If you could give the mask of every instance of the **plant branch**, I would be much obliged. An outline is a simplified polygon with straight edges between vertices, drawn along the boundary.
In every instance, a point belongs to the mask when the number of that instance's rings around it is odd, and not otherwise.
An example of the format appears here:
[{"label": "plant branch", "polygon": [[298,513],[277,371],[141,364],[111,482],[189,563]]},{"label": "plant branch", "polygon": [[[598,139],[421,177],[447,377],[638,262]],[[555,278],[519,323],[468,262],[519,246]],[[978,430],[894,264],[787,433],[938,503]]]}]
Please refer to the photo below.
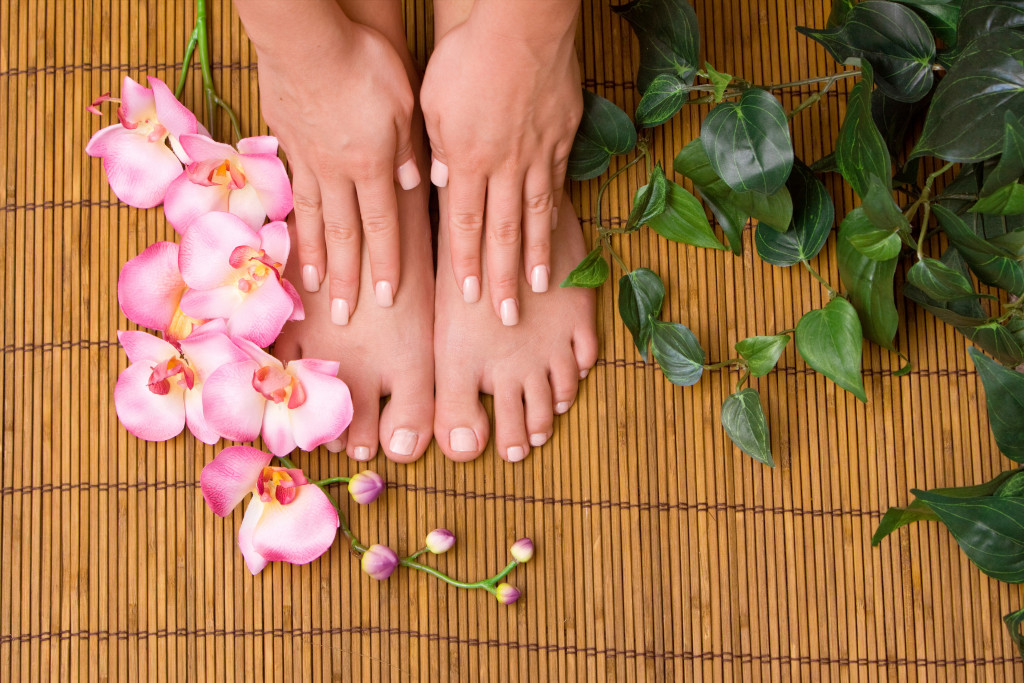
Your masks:
[{"label": "plant branch", "polygon": [[184,58],[182,64],[178,83],[175,90],[175,97],[180,100],[182,93],[184,89],[199,35],[199,22],[198,18],[187,44]]},{"label": "plant branch", "polygon": [[240,140],[242,136],[237,117],[231,107],[217,95],[213,80],[211,62],[209,50],[207,0],[196,0],[197,8],[197,20],[194,35],[199,51],[202,78],[206,104],[206,112],[207,124],[213,138],[218,139],[216,122],[214,116],[214,107],[218,106],[226,112],[230,120],[236,138]]},{"label": "plant branch", "polygon": [[905,218],[909,221],[914,215],[919,207],[930,200],[932,187],[936,179],[944,174],[955,165],[955,162],[949,162],[928,176],[920,195],[910,206],[904,213]]},{"label": "plant branch", "polygon": [[625,172],[631,167],[644,160],[647,156],[647,149],[644,147],[639,155],[611,175],[603,182],[599,188],[596,204],[595,223],[600,231],[604,229],[601,220],[601,210],[604,194],[612,181]]},{"label": "plant branch", "polygon": [[[783,83],[764,85],[749,85],[736,89],[729,88],[723,96],[723,100],[739,96],[746,90],[752,87],[770,91],[775,90],[782,90],[820,83],[828,83],[820,93],[816,93],[819,98],[833,84],[840,79],[861,75],[861,70],[850,70],[836,73],[828,76],[805,79]],[[686,104],[700,104],[714,102],[714,94],[686,100]],[[701,86],[692,86],[690,90],[700,92],[713,92],[713,86]],[[797,111],[804,107],[800,106]],[[814,103],[810,102],[808,106]]]},{"label": "plant branch", "polygon": [[837,291],[813,268],[807,260],[801,260],[801,262],[804,266],[812,275],[829,293],[831,299],[833,299],[839,295]]}]

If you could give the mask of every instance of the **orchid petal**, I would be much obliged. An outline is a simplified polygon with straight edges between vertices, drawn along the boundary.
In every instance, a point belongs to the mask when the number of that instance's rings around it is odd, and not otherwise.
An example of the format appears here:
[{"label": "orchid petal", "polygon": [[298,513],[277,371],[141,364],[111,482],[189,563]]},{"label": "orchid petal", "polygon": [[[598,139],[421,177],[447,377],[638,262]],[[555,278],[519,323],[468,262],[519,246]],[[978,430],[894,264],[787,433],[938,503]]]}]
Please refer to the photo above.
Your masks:
[{"label": "orchid petal", "polygon": [[321,374],[300,360],[289,363],[288,370],[299,380],[306,394],[306,401],[300,406],[290,411],[291,432],[297,445],[303,450],[310,451],[321,445],[339,437],[350,424],[353,416],[353,408],[351,396],[347,384],[332,374]]},{"label": "orchid petal", "polygon": [[247,361],[248,357],[227,335],[227,328],[223,320],[214,320],[198,328],[187,338],[179,342],[182,351],[197,374],[202,382],[219,368],[225,364]]},{"label": "orchid petal", "polygon": [[178,244],[164,241],[152,244],[140,254],[127,262],[121,270],[117,283],[118,300],[122,311],[129,320],[143,326],[158,330],[165,331],[170,325],[186,286],[178,269]]},{"label": "orchid petal", "polygon": [[284,220],[293,208],[293,192],[284,165],[276,155],[262,154],[242,156],[241,163],[249,186],[254,188],[258,193],[260,201],[266,213],[271,220]]},{"label": "orchid petal", "polygon": [[276,155],[278,150],[278,141],[276,137],[272,136],[254,136],[241,139],[237,144],[237,148],[240,153],[245,155],[264,154]]},{"label": "orchid petal", "polygon": [[290,238],[286,222],[280,221],[274,221],[262,226],[259,230],[261,248],[265,250],[266,254],[275,261],[286,266],[290,252]]},{"label": "orchid petal", "polygon": [[182,147],[192,162],[201,162],[209,160],[215,160],[219,162],[226,159],[234,161],[239,154],[229,145],[212,140],[209,136],[194,134],[186,134],[179,137]]},{"label": "orchid petal", "polygon": [[303,301],[297,289],[286,279],[282,279],[281,282],[282,287],[291,298],[294,306],[292,313],[288,320],[293,321],[301,321],[305,318]]},{"label": "orchid petal", "polygon": [[232,340],[247,356],[257,363],[258,367],[268,366],[280,369],[284,368],[283,363],[274,356],[268,353],[258,346],[249,340],[239,337],[233,337]]},{"label": "orchid petal", "polygon": [[252,387],[253,375],[259,366],[251,360],[223,365],[212,373],[205,381],[203,387],[203,413],[208,424],[222,436],[231,440],[241,442],[252,441],[259,435],[264,415],[265,398]]},{"label": "orchid petal", "polygon": [[210,509],[219,516],[223,517],[229,514],[244,498],[247,493],[255,489],[257,481],[264,467],[268,466],[273,458],[270,454],[248,446],[229,446],[220,451],[215,458],[202,469],[200,479],[202,493]]},{"label": "orchid petal", "polygon": [[228,197],[230,192],[226,187],[218,185],[205,186],[192,182],[187,173],[181,173],[168,188],[164,200],[164,212],[167,219],[179,234],[184,234],[191,223],[204,214],[216,211],[227,211],[229,204]]},{"label": "orchid petal", "polygon": [[211,427],[205,418],[203,407],[202,389],[203,383],[197,382],[192,389],[185,392],[184,400],[186,424],[191,433],[200,441],[209,445],[216,444],[220,439],[219,433]]},{"label": "orchid petal", "polygon": [[306,370],[333,377],[337,376],[340,369],[340,362],[309,358],[302,358],[304,359],[290,361],[288,367],[294,370],[300,367]]},{"label": "orchid petal", "polygon": [[265,504],[252,537],[252,545],[256,552],[269,561],[284,561],[293,564],[305,564],[317,558],[327,551],[334,542],[339,524],[338,513],[324,492],[316,485],[308,484],[298,488],[295,499],[287,505]]},{"label": "orchid petal", "polygon": [[261,347],[268,347],[275,341],[294,309],[294,302],[281,285],[275,278],[270,277],[244,297],[242,301],[228,319],[228,328],[231,335],[247,339]]},{"label": "orchid petal", "polygon": [[189,226],[182,242],[179,254],[179,266],[184,280],[188,286],[197,289],[211,289],[227,283],[234,271],[229,262],[232,252],[239,246],[248,246],[258,250],[260,246],[260,236],[236,216],[223,212],[213,212],[201,216]]},{"label": "orchid petal", "polygon": [[189,289],[182,295],[180,303],[182,312],[191,317],[202,319],[229,318],[240,305],[245,295],[234,285],[225,285],[214,289],[204,290]]},{"label": "orchid petal", "polygon": [[297,448],[293,432],[289,411],[285,403],[275,403],[267,401],[264,414],[261,433],[265,444],[270,451],[279,457],[286,456]]},{"label": "orchid petal", "polygon": [[178,100],[163,81],[155,77],[150,76],[147,81],[152,89],[156,109],[157,119],[167,130],[171,137],[179,137],[184,134],[197,133],[197,120],[193,113]]},{"label": "orchid petal", "polygon": [[238,535],[238,543],[240,551],[250,572],[255,575],[262,571],[269,562],[266,558],[256,551],[253,545],[253,538],[255,530],[263,514],[265,506],[258,495],[253,495],[247,507]]},{"label": "orchid petal", "polygon": [[240,189],[229,190],[228,205],[228,211],[242,219],[251,229],[258,230],[262,226],[266,218],[266,212],[256,188],[247,184]]},{"label": "orchid petal", "polygon": [[114,400],[117,416],[126,429],[136,437],[149,441],[165,441],[172,438],[181,432],[185,424],[185,408],[181,391],[173,389],[165,394],[156,394],[150,390],[149,384],[154,362],[142,361],[131,365],[120,373],[114,391]]},{"label": "orchid petal", "polygon": [[133,330],[117,331],[118,340],[125,350],[130,363],[138,363],[144,361],[149,361],[153,363],[160,362],[179,355],[178,351],[173,345],[166,341],[146,332]]},{"label": "orchid petal", "polygon": [[87,147],[87,152],[92,156],[102,156],[104,169],[111,189],[120,200],[135,208],[151,208],[161,204],[169,186],[182,172],[181,163],[172,151],[160,141],[150,142],[146,137],[119,126],[114,131],[112,126],[99,131]]},{"label": "orchid petal", "polygon": [[134,122],[142,121],[148,118],[156,118],[156,103],[153,90],[140,84],[126,75],[122,80],[122,86],[120,96],[122,108],[127,119]]}]

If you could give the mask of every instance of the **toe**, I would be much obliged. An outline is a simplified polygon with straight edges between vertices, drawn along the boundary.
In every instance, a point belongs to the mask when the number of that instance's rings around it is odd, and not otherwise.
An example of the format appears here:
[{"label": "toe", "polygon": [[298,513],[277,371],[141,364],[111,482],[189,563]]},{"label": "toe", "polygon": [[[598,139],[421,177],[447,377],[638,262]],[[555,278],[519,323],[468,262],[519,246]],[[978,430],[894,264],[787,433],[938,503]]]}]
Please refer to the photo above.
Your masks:
[{"label": "toe", "polygon": [[453,368],[452,372],[439,372],[437,376],[434,424],[434,436],[440,448],[449,459],[456,461],[469,461],[480,455],[489,438],[489,425],[486,413],[479,399],[479,386],[476,379],[465,373]]},{"label": "toe", "polygon": [[425,372],[416,377],[410,373],[402,373],[392,387],[390,400],[381,413],[379,433],[381,446],[386,456],[395,462],[406,463],[416,460],[424,453],[431,440],[434,405],[434,397],[432,369],[428,367]]},{"label": "toe", "polygon": [[346,451],[350,458],[359,461],[367,461],[373,458],[376,454],[378,446],[378,428],[380,405],[380,387],[367,382],[360,384],[347,382],[350,387],[359,387],[359,391],[353,391],[353,419],[346,433],[343,437],[347,439],[346,444]]},{"label": "toe", "polygon": [[523,460],[529,452],[530,448],[524,415],[523,388],[519,382],[510,380],[496,382],[494,395],[495,443],[498,454],[509,462],[517,462]]},{"label": "toe", "polygon": [[338,454],[345,450],[347,432],[337,439],[335,439],[324,444],[326,450],[331,453]]},{"label": "toe", "polygon": [[555,414],[561,415],[568,411],[575,399],[579,381],[579,369],[577,358],[571,353],[567,353],[552,360],[549,375],[552,397],[552,401]]},{"label": "toe", "polygon": [[579,328],[577,328],[573,337],[573,351],[576,361],[579,379],[585,378],[596,362],[598,355],[598,343],[594,324]]},{"label": "toe", "polygon": [[551,387],[546,375],[538,375],[530,378],[524,383],[525,415],[525,420],[530,446],[535,447],[542,446],[551,436],[553,429],[553,403]]}]

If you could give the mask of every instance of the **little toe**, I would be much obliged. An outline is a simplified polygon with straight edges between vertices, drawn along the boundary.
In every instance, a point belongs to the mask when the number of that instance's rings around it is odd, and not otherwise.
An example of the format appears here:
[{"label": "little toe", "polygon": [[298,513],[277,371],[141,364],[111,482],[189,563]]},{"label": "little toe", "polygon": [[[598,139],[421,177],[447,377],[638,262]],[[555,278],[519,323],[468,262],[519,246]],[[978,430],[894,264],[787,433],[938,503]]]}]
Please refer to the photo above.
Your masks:
[{"label": "little toe", "polygon": [[343,437],[347,439],[346,444],[346,451],[350,458],[363,462],[368,461],[375,456],[378,448],[378,429],[380,406],[380,392],[379,388],[368,383],[364,384],[356,391],[353,383],[348,384],[353,390],[353,419],[348,429]]},{"label": "little toe", "polygon": [[560,354],[552,360],[550,368],[549,375],[554,413],[558,415],[566,413],[570,408],[575,400],[578,388],[580,370],[575,356],[567,351],[564,355]]},{"label": "little toe", "polygon": [[421,377],[412,377],[407,374],[402,375],[392,388],[391,397],[381,413],[379,433],[381,447],[388,458],[396,462],[407,463],[412,462],[422,456],[431,441],[434,406],[434,394],[431,368]]},{"label": "little toe", "polygon": [[524,414],[523,387],[518,381],[504,380],[496,382],[494,394],[495,444],[499,455],[510,462],[518,462],[526,458],[530,450],[529,438],[527,434]]},{"label": "little toe", "polygon": [[584,379],[596,363],[598,355],[598,342],[594,325],[582,328],[577,328],[573,337],[573,351],[576,361],[579,379]]},{"label": "little toe", "polygon": [[453,372],[437,376],[434,421],[434,436],[443,453],[451,460],[461,462],[472,460],[480,455],[489,438],[489,425],[486,413],[479,399],[479,387],[475,379],[465,373],[453,368]]},{"label": "little toe", "polygon": [[539,447],[545,444],[553,433],[553,401],[551,387],[546,375],[538,375],[530,378],[524,383],[525,415],[525,421],[530,447]]}]

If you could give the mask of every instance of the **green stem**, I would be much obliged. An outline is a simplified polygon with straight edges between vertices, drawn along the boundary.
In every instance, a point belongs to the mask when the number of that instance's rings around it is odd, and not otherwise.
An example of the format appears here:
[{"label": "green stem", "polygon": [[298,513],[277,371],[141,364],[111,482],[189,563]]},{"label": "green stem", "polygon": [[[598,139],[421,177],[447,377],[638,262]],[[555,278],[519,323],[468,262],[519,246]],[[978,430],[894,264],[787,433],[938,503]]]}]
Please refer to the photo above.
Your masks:
[{"label": "green stem", "polygon": [[401,560],[414,560],[428,551],[428,548],[424,547],[411,554]]},{"label": "green stem", "polygon": [[609,237],[606,235],[602,235],[601,238],[606,248],[612,256],[615,262],[617,263],[624,273],[630,273],[629,269],[611,245]]},{"label": "green stem", "polygon": [[352,479],[349,477],[337,476],[320,480],[313,482],[313,483],[322,488],[323,487],[334,484],[341,483],[347,484]]},{"label": "green stem", "polygon": [[[736,90],[729,90],[723,96],[723,100],[739,96],[746,90],[754,87],[769,91],[786,89],[825,82],[829,84],[826,89],[833,83],[841,79],[861,75],[861,70],[849,70],[851,71],[838,72],[828,76],[805,79],[783,83],[758,86],[749,84]],[[714,94],[706,96],[687,100],[685,104],[697,104],[714,102]],[[713,86],[693,86],[689,90],[701,92],[713,92]]]},{"label": "green stem", "polygon": [[746,383],[750,376],[750,371],[748,369],[743,372],[735,388],[735,392],[739,392],[745,383]]},{"label": "green stem", "polygon": [[801,260],[801,262],[804,266],[812,275],[829,293],[831,300],[838,296],[838,292],[813,268],[807,260]]},{"label": "green stem", "polygon": [[219,106],[226,112],[231,122],[237,140],[242,137],[238,120],[232,108],[218,96],[213,81],[208,34],[208,17],[206,5],[206,0],[196,0],[197,6],[197,19],[195,32],[200,56],[201,71],[206,104],[206,110],[207,124],[213,138],[218,139],[216,123],[214,117],[214,105]]},{"label": "green stem", "polygon": [[408,558],[400,560],[400,565],[429,574],[455,587],[467,589],[483,589],[493,594],[495,590],[495,586],[513,570],[519,564],[514,559],[499,573],[491,577],[474,582],[463,582],[452,578],[438,570]]},{"label": "green stem", "polygon": [[917,245],[917,256],[920,261],[923,257],[923,251],[925,238],[927,233],[928,223],[930,218],[931,206],[931,202],[925,202],[923,210],[923,215],[920,232]]},{"label": "green stem", "polygon": [[801,111],[811,106],[823,97],[826,92],[839,80],[847,76],[851,72],[838,72],[827,80],[823,88],[806,99],[791,111],[787,116],[790,121]]},{"label": "green stem", "polygon": [[601,220],[601,208],[604,194],[612,181],[631,167],[644,160],[647,155],[646,149],[642,149],[641,154],[633,159],[606,179],[601,185],[598,192],[595,216],[595,223],[598,227],[599,233],[604,229]]},{"label": "green stem", "polygon": [[287,468],[292,469],[298,469],[297,465],[293,461],[286,457],[282,456],[277,456],[278,460]]},{"label": "green stem", "polygon": [[708,364],[703,366],[705,370],[715,370],[738,364],[743,362],[741,358],[733,358],[721,362],[712,364]]},{"label": "green stem", "polygon": [[920,195],[910,207],[904,213],[905,218],[909,221],[914,215],[919,207],[930,200],[932,187],[936,179],[944,174],[954,166],[956,162],[949,162],[928,176],[925,184]]},{"label": "green stem", "polygon": [[199,31],[198,19],[187,44],[184,58],[182,64],[178,83],[175,92],[175,97],[180,100],[183,91],[185,86],[192,58],[198,41]]}]

